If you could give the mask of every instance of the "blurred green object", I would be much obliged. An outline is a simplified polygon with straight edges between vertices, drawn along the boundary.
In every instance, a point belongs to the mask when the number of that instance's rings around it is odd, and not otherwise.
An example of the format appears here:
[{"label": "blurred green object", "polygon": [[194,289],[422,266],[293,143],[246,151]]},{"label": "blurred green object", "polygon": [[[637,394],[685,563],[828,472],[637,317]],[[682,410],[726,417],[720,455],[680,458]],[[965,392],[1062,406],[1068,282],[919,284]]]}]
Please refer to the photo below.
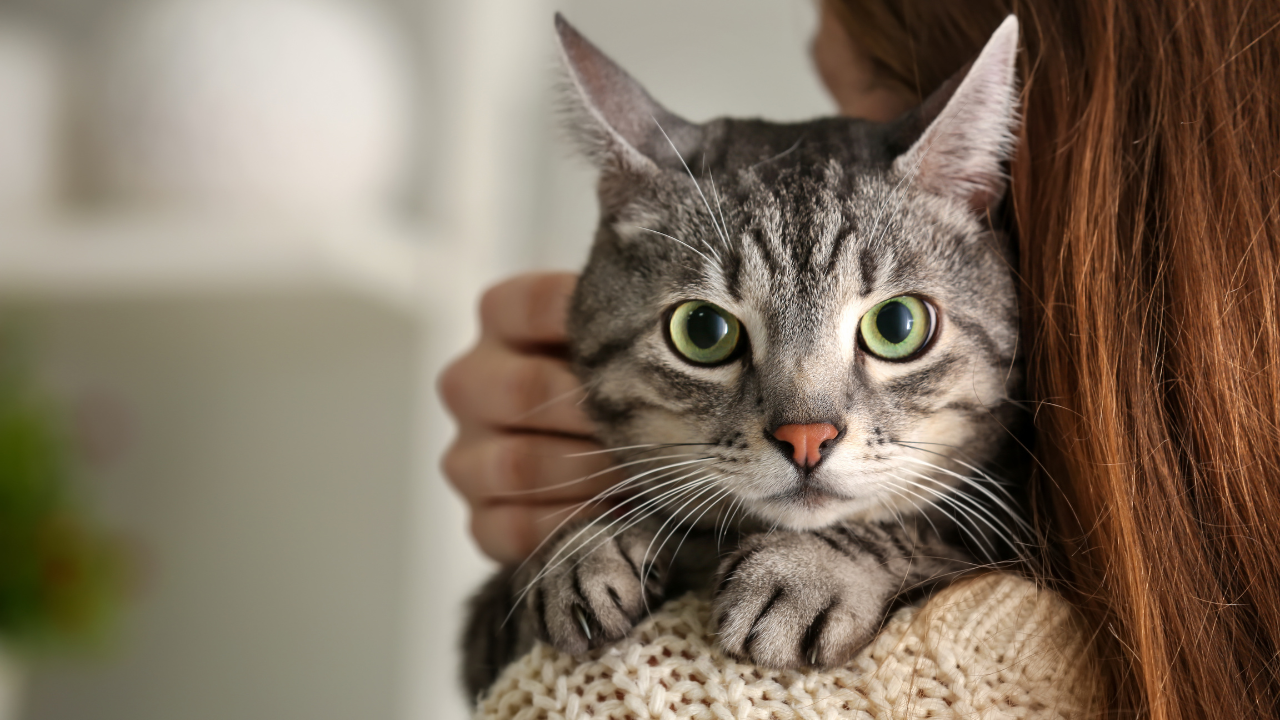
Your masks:
[{"label": "blurred green object", "polygon": [[73,453],[65,426],[54,404],[42,395],[31,378],[22,344],[12,332],[0,330],[0,644],[20,653],[56,647],[97,643],[103,636],[120,595],[122,573],[118,546],[105,534],[88,521],[72,494]]}]

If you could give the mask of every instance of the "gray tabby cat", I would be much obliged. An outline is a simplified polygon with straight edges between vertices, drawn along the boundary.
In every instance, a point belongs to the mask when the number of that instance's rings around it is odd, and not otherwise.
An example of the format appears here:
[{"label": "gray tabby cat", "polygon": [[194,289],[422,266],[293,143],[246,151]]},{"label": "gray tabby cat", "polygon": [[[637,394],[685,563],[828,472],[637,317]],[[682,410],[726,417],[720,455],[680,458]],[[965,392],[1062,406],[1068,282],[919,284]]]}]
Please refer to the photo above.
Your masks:
[{"label": "gray tabby cat", "polygon": [[466,641],[468,688],[476,694],[536,638],[576,655],[622,637],[663,599],[690,589],[711,589],[719,647],[734,658],[776,668],[840,666],[871,640],[895,601],[925,592],[973,566],[1017,520],[1011,499],[981,471],[1007,449],[1018,415],[1012,400],[1020,384],[1017,311],[1008,240],[989,221],[1003,194],[1015,123],[1017,22],[1009,17],[972,65],[915,110],[888,125],[839,117],[792,124],[730,119],[691,124],[658,105],[639,84],[557,16],[556,22],[578,109],[575,130],[600,168],[601,221],[568,318],[575,370],[588,391],[584,406],[632,476],[612,492],[629,497],[611,516],[567,525],[523,566],[500,573],[477,597]]}]

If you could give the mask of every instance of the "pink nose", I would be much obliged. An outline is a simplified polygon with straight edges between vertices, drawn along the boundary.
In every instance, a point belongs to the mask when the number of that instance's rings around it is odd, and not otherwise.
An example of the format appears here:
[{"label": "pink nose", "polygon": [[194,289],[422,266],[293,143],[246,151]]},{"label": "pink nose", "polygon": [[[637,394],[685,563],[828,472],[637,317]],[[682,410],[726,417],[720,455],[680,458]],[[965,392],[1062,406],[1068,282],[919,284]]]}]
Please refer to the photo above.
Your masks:
[{"label": "pink nose", "polygon": [[790,424],[777,427],[772,434],[776,439],[791,446],[793,461],[804,470],[816,466],[821,459],[821,448],[823,443],[838,436],[839,432],[834,426],[828,423],[816,424]]}]

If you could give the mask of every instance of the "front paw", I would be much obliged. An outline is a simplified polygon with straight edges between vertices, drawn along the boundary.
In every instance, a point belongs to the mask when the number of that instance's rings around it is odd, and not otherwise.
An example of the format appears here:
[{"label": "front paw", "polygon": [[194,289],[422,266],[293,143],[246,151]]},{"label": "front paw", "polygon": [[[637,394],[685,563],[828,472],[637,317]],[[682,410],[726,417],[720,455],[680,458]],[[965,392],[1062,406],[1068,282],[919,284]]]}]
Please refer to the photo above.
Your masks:
[{"label": "front paw", "polygon": [[641,528],[632,528],[617,534],[594,524],[565,533],[541,562],[526,568],[522,585],[526,589],[524,605],[525,618],[540,639],[565,652],[577,655],[625,636],[661,598],[663,583],[669,564],[666,555],[654,555],[654,533]]},{"label": "front paw", "polygon": [[887,604],[884,579],[875,561],[846,552],[838,545],[811,533],[779,532],[748,537],[736,553],[720,564],[712,613],[722,650],[736,659],[770,668],[831,667],[845,664],[876,635]]}]

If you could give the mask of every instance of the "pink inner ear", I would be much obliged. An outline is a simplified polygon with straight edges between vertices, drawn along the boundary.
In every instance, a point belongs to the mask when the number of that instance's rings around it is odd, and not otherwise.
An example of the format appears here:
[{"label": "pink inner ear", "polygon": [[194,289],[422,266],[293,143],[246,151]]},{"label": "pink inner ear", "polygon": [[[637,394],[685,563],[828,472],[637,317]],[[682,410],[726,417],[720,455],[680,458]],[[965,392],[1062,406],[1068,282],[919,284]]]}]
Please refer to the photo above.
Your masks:
[{"label": "pink inner ear", "polygon": [[895,169],[912,178],[913,184],[933,194],[964,202],[975,214],[984,215],[1003,195],[1007,185],[1002,165],[1011,155],[1014,143],[1016,86],[1015,64],[1018,38],[1017,22],[1011,15],[997,30],[937,116],[913,147],[895,161]]},{"label": "pink inner ear", "polygon": [[966,203],[973,212],[980,216],[985,216],[990,209],[1002,199],[1007,183],[1004,175],[979,172],[956,179],[958,183],[971,188]]},{"label": "pink inner ear", "polygon": [[556,14],[556,25],[565,62],[582,102],[574,108],[584,110],[589,117],[591,128],[609,151],[610,159],[634,170],[647,171],[655,161],[664,160],[673,154],[670,147],[672,143],[683,152],[699,143],[700,135],[696,126],[670,112],[657,103],[637,81],[580,33],[561,16]]}]

